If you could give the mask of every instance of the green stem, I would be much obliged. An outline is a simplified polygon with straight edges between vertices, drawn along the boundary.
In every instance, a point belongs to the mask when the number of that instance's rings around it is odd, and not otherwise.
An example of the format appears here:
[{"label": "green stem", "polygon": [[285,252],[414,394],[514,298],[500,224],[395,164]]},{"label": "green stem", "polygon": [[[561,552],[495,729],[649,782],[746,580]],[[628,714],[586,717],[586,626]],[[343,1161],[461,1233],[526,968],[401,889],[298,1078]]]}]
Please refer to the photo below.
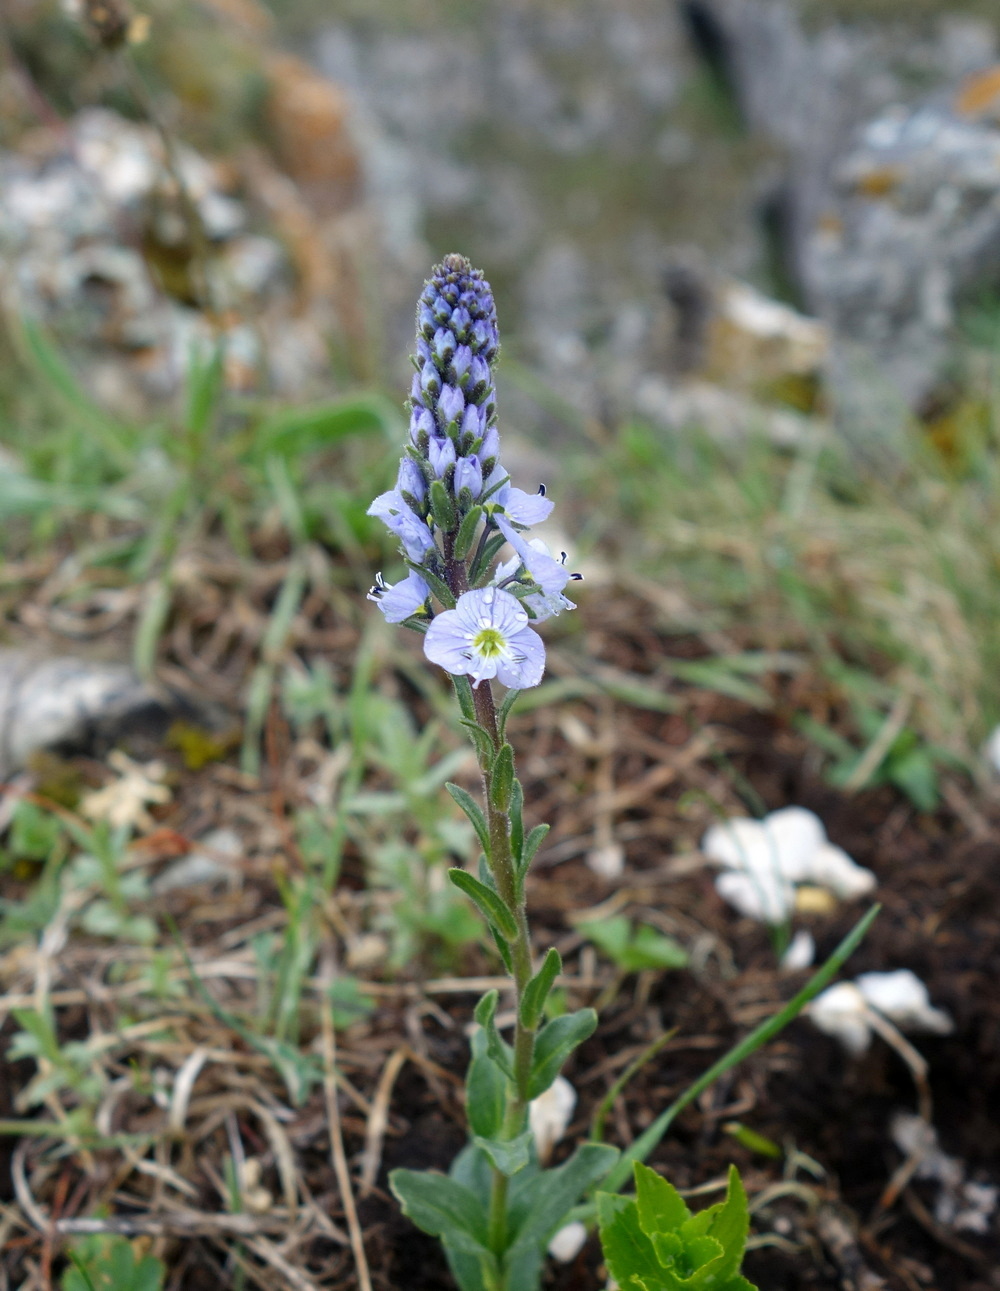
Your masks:
[{"label": "green stem", "polygon": [[503,1258],[502,1253],[506,1244],[506,1228],[508,1188],[508,1177],[494,1167],[492,1173],[492,1183],[489,1218],[489,1246],[497,1255],[498,1262],[502,1263]]},{"label": "green stem", "polygon": [[[482,760],[481,765],[490,842],[489,863],[498,894],[515,917],[518,938],[509,946],[516,999],[516,1017],[514,1043],[514,1091],[508,1094],[503,1131],[505,1137],[512,1138],[522,1132],[526,1121],[536,1030],[522,1025],[521,1008],[524,992],[532,976],[531,946],[524,899],[519,893],[518,875],[511,847],[509,816],[494,806],[491,790],[492,775],[490,761]],[[509,1180],[502,1172],[494,1168],[489,1211],[489,1240],[499,1265],[497,1291],[508,1291],[504,1257]],[[495,754],[502,746],[495,702],[489,680],[478,683],[473,692],[477,722],[488,732]],[[469,588],[466,565],[454,557],[454,533],[442,534],[446,582],[456,598]],[[480,554],[489,529],[487,525],[480,543]]]},{"label": "green stem", "polygon": [[[524,899],[519,893],[518,877],[510,843],[510,824],[508,815],[495,807],[492,800],[490,766],[484,763],[482,770],[490,840],[490,865],[498,894],[515,917],[518,936],[509,948],[515,988],[514,1091],[508,1097],[504,1126],[504,1137],[512,1138],[523,1131],[526,1118],[536,1030],[525,1026],[521,1019],[521,1008],[524,992],[532,976],[531,946]],[[506,1291],[506,1280],[502,1254],[505,1246],[508,1178],[494,1168],[490,1206],[490,1242],[501,1263],[500,1289]],[[489,733],[495,751],[501,747],[495,702],[489,682],[483,682],[473,692],[478,723]]]}]

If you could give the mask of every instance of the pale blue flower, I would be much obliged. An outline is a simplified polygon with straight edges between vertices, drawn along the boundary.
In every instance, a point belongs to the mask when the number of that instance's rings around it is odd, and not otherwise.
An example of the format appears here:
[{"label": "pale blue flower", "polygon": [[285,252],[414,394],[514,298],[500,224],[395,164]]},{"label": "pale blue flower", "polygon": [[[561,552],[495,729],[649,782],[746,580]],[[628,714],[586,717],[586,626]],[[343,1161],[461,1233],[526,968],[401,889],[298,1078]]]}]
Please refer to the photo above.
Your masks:
[{"label": "pale blue flower", "polygon": [[442,612],[433,619],[424,638],[425,656],[452,674],[471,676],[474,687],[483,680],[495,677],[505,686],[520,689],[532,687],[540,683],[544,670],[545,654],[543,641],[528,625],[528,615],[513,595],[498,588],[488,587],[467,592],[460,596],[454,609]]},{"label": "pale blue flower", "polygon": [[473,456],[459,459],[456,465],[453,487],[454,494],[457,499],[463,488],[468,488],[474,502],[478,499],[482,491],[483,483],[482,468],[477,458]]},{"label": "pale blue flower", "polygon": [[422,470],[411,457],[406,456],[401,459],[397,480],[397,490],[402,494],[408,493],[419,503],[423,501],[426,493],[426,482]]},{"label": "pale blue flower", "polygon": [[501,465],[497,463],[484,485],[489,496],[487,505],[494,510],[501,509],[510,520],[528,528],[547,519],[553,508],[553,504],[541,490],[536,494],[529,494],[511,485],[508,474]]},{"label": "pale blue flower", "polygon": [[441,390],[438,403],[439,414],[442,430],[454,421],[461,422],[466,404],[463,392],[457,386],[445,385]]},{"label": "pale blue flower", "polygon": [[[539,591],[519,598],[524,605],[531,610],[535,622],[542,622],[566,610],[576,609],[576,604],[563,595],[561,589],[569,579],[579,578],[554,561],[546,544],[540,539],[527,540],[531,563],[537,569],[541,568],[546,575],[546,586],[539,585]],[[493,581],[494,585],[502,587],[517,576],[519,572],[528,567],[519,551],[514,557],[498,566]],[[557,565],[565,574],[565,580],[549,575],[547,562]],[[533,581],[538,581],[529,569]]]},{"label": "pale blue flower", "polygon": [[407,578],[393,585],[386,584],[380,573],[377,577],[375,585],[369,591],[367,598],[377,603],[388,623],[400,623],[413,616],[426,614],[426,603],[429,596],[429,587],[416,572],[411,571]]},{"label": "pale blue flower", "polygon": [[434,473],[438,479],[442,479],[449,466],[453,466],[456,461],[456,454],[455,445],[453,439],[433,435],[428,442],[428,460]]},{"label": "pale blue flower", "polygon": [[427,524],[410,509],[398,488],[378,495],[368,510],[368,514],[381,519],[388,528],[399,537],[407,557],[415,562],[421,562],[426,552],[435,545]]}]

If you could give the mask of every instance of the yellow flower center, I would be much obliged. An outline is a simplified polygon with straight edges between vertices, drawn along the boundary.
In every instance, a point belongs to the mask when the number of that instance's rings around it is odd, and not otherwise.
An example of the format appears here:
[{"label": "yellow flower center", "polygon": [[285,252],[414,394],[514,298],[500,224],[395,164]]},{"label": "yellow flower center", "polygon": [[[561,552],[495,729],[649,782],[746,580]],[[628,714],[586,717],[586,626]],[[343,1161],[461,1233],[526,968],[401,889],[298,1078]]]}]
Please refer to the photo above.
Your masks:
[{"label": "yellow flower center", "polygon": [[477,653],[484,659],[489,659],[501,654],[505,647],[505,641],[503,636],[496,628],[488,627],[480,630],[473,639],[472,644]]}]

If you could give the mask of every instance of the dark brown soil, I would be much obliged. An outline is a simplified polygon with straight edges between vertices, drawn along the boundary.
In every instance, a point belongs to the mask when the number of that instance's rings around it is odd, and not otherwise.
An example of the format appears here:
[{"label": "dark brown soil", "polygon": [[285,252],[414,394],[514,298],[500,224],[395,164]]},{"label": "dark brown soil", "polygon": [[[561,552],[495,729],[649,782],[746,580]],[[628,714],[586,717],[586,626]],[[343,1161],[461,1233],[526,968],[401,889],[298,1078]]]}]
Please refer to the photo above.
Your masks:
[{"label": "dark brown soil", "polygon": [[[602,1000],[600,1029],[577,1054],[568,1072],[581,1098],[563,1153],[586,1134],[592,1112],[624,1066],[667,1029],[678,1034],[619,1097],[608,1120],[608,1140],[625,1145],[718,1056],[799,989],[807,975],[782,973],[765,931],[727,910],[693,851],[717,811],[744,814],[794,803],[816,810],[832,840],[877,874],[883,911],[848,970],[911,968],[956,1022],[952,1036],[913,1038],[928,1063],[935,1124],[944,1150],[962,1160],[972,1180],[1000,1184],[1000,812],[996,803],[958,782],[948,786],[948,809],[922,815],[888,788],[847,796],[825,785],[817,757],[790,723],[805,704],[833,725],[842,719],[802,674],[764,679],[773,702],[768,712],[711,692],[669,683],[678,711],[666,713],[627,706],[600,694],[511,719],[531,820],[555,824],[528,887],[537,947],[555,943],[563,953],[571,1007]],[[764,1291],[923,1291],[983,1291],[1000,1286],[1000,1244],[995,1216],[988,1236],[956,1231],[934,1220],[935,1186],[912,1181],[884,1205],[886,1187],[902,1161],[888,1134],[891,1115],[918,1105],[913,1076],[899,1055],[879,1039],[857,1060],[802,1019],[685,1111],[651,1161],[680,1188],[698,1188],[738,1164],[753,1202],[778,1183],[795,1151],[815,1163],[794,1173],[797,1188],[757,1207],[746,1273]],[[445,1169],[464,1142],[461,1088],[474,995],[458,986],[427,993],[424,983],[443,971],[431,963],[407,966],[400,991],[383,975],[376,1013],[340,1037],[340,1069],[370,1103],[392,1052],[409,1047],[392,1089],[376,1187],[357,1190],[374,1284],[381,1291],[441,1291],[451,1285],[438,1246],[403,1219],[386,1186],[394,1167]],[[159,821],[162,833],[197,836],[218,823],[234,823],[251,843],[241,889],[215,901],[194,893],[160,903],[177,918],[186,943],[211,959],[222,941],[278,909],[274,873],[296,873],[295,851],[281,822],[296,796],[297,747],[275,714],[263,789],[243,781],[228,764],[186,774],[173,754],[182,787]],[[574,918],[597,906],[621,911],[676,936],[693,950],[693,970],[617,977],[576,932]],[[585,658],[664,690],[656,671],[664,658],[705,655],[703,642],[666,637],[649,627],[645,607],[622,601],[614,636],[591,624],[584,653],[551,651],[552,672],[571,676]],[[342,1229],[345,1218],[330,1160],[322,1094],[316,1090],[286,1125],[298,1172],[319,1206]],[[33,1174],[40,1156],[33,1147],[26,1160],[37,1200],[66,1214],[89,1214],[117,1167],[112,1154],[98,1154],[93,1167],[73,1156]],[[171,1289],[218,1291],[235,1285],[231,1241],[214,1237],[159,1242]],[[220,1162],[228,1150],[223,1122],[208,1112],[173,1165],[197,1189],[197,1208],[218,1210]],[[348,1249],[315,1231],[288,1256],[320,1286],[350,1291],[357,1286]],[[74,941],[59,962],[61,989],[114,982],[114,948]],[[367,917],[362,858],[348,854],[328,937],[335,954],[344,922],[363,930]],[[58,1245],[26,1225],[2,1258],[12,1286],[32,1268],[59,1269]],[[571,1265],[549,1267],[549,1291],[594,1291],[605,1284],[593,1238]],[[820,957],[830,952],[865,909],[856,904],[796,919],[814,932]],[[200,1008],[189,1009],[185,1043],[226,1046],[248,1063],[243,1041]],[[610,828],[626,849],[626,872],[613,883],[598,877],[583,861]],[[281,1191],[259,1124],[236,1101],[233,1125],[265,1163],[265,1186]],[[366,1118],[346,1095],[340,1102],[347,1157],[355,1168],[365,1144]],[[96,1004],[58,1011],[63,1029],[114,1028],[115,1013]],[[724,1128],[735,1121],[780,1145],[784,1162],[749,1152]],[[252,1008],[251,984],[220,977],[210,987],[226,1009]],[[218,1065],[206,1067],[198,1086],[233,1099],[251,1077],[229,1075]],[[324,649],[346,676],[355,636],[339,625],[324,637]],[[149,1127],[162,1115],[147,1100],[121,1110],[115,1131]],[[444,973],[496,973],[496,961],[474,946]],[[256,1090],[287,1098],[266,1061],[252,1068]],[[134,1175],[115,1213],[141,1213],[145,1203]],[[10,1068],[0,1090],[2,1115],[27,1074]],[[2,896],[23,896],[25,885],[6,875]],[[5,1201],[13,1196],[9,1172],[0,1184]]]}]

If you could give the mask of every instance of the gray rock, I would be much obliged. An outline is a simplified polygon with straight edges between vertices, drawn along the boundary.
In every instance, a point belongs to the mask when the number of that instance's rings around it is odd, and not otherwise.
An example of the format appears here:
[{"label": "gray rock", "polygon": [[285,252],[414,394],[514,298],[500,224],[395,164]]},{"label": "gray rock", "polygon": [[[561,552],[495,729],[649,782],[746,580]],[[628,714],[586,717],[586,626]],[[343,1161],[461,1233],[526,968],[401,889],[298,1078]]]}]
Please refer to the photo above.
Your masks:
[{"label": "gray rock", "polygon": [[[329,366],[325,340],[317,322],[303,313],[288,252],[276,239],[249,232],[250,211],[224,190],[219,170],[189,147],[177,148],[176,171],[166,164],[157,133],[103,109],[86,109],[70,122],[68,130],[29,158],[0,151],[0,292],[9,311],[42,320],[78,367],[93,396],[110,401],[119,413],[133,416],[147,399],[171,396],[182,386],[193,355],[224,347],[227,380],[236,388],[250,388],[261,376],[274,392],[298,396],[324,379]],[[176,172],[197,211],[208,245],[205,275],[214,313],[193,307],[182,285],[184,269],[169,294],[159,281],[153,248],[182,266],[197,259],[178,191]],[[219,315],[253,320],[218,327]]]},{"label": "gray rock", "polygon": [[0,649],[0,777],[6,777],[25,766],[33,752],[62,745],[86,745],[96,740],[104,742],[145,723],[162,727],[167,709],[164,699],[142,683],[128,666],[98,663],[70,657],[42,659],[23,650]]},{"label": "gray rock", "polygon": [[897,416],[917,404],[938,379],[948,349],[955,308],[964,290],[1000,265],[1000,134],[995,125],[958,116],[949,104],[962,78],[988,66],[997,59],[997,29],[992,23],[952,14],[931,25],[902,17],[894,21],[816,19],[807,27],[794,0],[695,0],[694,6],[715,33],[748,123],[781,147],[786,158],[772,197],[782,220],[789,269],[800,288],[806,307],[831,325],[835,336],[830,371],[838,419],[870,434],[894,403]]},{"label": "gray rock", "polygon": [[201,885],[210,885],[223,881],[230,885],[239,876],[236,862],[243,852],[243,844],[234,830],[227,828],[220,828],[210,832],[196,842],[195,847],[188,855],[166,867],[151,883],[153,894],[160,895]]}]

